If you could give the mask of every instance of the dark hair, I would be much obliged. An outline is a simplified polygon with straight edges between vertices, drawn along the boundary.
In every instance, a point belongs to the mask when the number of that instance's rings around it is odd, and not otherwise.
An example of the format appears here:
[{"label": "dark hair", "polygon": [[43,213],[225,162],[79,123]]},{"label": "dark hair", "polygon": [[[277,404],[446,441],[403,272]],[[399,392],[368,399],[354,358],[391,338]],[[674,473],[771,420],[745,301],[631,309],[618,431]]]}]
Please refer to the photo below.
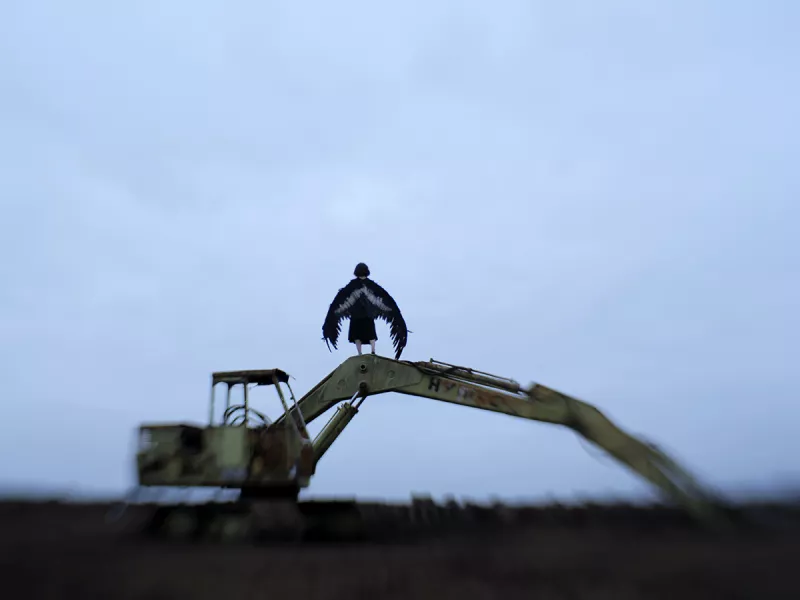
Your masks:
[{"label": "dark hair", "polygon": [[355,267],[354,274],[357,277],[366,277],[370,275],[370,271],[367,265],[362,262]]}]

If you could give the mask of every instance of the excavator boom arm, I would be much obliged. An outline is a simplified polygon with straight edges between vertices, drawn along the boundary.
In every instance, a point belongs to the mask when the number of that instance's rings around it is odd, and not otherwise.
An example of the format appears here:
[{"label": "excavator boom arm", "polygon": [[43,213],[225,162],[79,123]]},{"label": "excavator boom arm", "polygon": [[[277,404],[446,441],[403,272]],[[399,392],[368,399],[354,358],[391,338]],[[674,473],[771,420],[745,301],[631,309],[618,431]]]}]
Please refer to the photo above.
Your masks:
[{"label": "excavator boom arm", "polygon": [[[660,450],[623,431],[594,406],[545,386],[536,384],[527,389],[512,380],[436,361],[416,362],[399,361],[374,355],[350,357],[298,401],[297,408],[307,424],[341,401],[390,392],[428,398],[532,420],[569,427],[655,486],[669,497],[705,521],[719,521],[722,517],[718,507],[720,503],[687,472]],[[343,406],[315,441],[319,459],[358,410],[351,402]]]}]

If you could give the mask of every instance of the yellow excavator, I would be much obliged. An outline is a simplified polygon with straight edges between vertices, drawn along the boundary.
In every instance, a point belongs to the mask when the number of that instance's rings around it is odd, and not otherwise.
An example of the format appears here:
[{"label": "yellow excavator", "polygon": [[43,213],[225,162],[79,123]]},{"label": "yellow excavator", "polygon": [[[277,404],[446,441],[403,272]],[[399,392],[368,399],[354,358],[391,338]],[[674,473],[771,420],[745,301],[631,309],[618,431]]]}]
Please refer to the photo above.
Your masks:
[{"label": "yellow excavator", "polygon": [[[336,515],[338,526],[352,532],[359,528],[352,504],[320,503],[298,502],[299,491],[308,487],[320,460],[370,396],[391,391],[569,427],[657,488],[669,503],[674,503],[699,522],[716,526],[727,523],[725,503],[664,453],[620,429],[592,405],[537,383],[525,388],[514,380],[434,360],[418,362],[396,360],[376,355],[358,355],[347,359],[301,398],[296,400],[286,372],[278,369],[217,372],[212,374],[208,424],[170,423],[141,424],[136,458],[138,491],[172,488],[210,488],[239,490],[238,500],[193,504],[187,501],[168,504],[152,503],[147,525],[148,531],[180,538],[246,538],[281,528],[300,536],[324,515]],[[276,391],[282,410],[274,421],[253,406],[251,390],[256,386],[271,386]],[[309,436],[307,425],[338,404],[338,408],[316,437]],[[234,391],[241,388],[240,402],[233,404]],[[224,392],[224,404],[218,393],[221,387]]]}]

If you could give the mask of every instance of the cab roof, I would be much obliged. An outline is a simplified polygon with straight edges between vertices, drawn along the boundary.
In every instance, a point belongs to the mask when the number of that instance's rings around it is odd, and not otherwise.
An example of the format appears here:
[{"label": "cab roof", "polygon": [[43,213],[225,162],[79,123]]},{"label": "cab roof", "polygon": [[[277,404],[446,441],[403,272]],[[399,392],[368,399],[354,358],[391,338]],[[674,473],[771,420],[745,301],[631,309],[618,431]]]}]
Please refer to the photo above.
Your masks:
[{"label": "cab roof", "polygon": [[289,375],[281,369],[263,369],[261,370],[249,370],[214,372],[212,375],[212,386],[221,383],[227,383],[229,386],[239,384],[243,384],[270,385],[274,384],[274,378],[283,383],[287,383],[289,379]]}]

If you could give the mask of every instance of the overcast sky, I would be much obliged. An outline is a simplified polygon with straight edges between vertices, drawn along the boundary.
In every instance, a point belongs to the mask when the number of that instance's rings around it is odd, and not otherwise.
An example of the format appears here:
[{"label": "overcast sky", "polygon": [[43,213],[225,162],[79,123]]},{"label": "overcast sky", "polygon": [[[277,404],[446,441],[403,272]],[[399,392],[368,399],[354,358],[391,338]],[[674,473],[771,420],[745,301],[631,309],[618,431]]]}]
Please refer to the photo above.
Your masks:
[{"label": "overcast sky", "polygon": [[[141,421],[206,419],[210,371],[280,367],[294,375],[293,389],[301,395],[355,351],[348,343],[329,354],[319,330],[329,303],[360,260],[395,297],[413,331],[404,358],[442,360],[560,389],[595,404],[626,429],[658,442],[714,486],[767,485],[800,477],[798,334],[800,182],[799,3],[787,1],[403,2],[391,7],[366,2],[6,1],[0,7],[0,358],[4,388],[0,426],[0,483],[120,492],[133,483],[133,431]],[[413,492],[504,498],[642,493],[647,487],[565,429],[411,397],[388,395],[367,399],[360,414],[322,461],[312,492],[403,499]],[[379,322],[379,350],[391,355],[387,326]]]}]

